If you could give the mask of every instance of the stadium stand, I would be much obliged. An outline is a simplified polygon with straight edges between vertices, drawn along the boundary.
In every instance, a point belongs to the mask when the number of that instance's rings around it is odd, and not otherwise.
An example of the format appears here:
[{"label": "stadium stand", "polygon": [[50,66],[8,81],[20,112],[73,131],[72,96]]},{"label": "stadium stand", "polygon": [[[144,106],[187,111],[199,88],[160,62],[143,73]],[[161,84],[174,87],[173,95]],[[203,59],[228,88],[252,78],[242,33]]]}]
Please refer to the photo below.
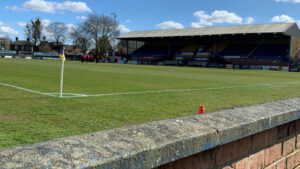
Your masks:
[{"label": "stadium stand", "polygon": [[134,56],[149,57],[149,56],[154,57],[162,57],[167,56],[168,53],[167,48],[168,47],[160,46],[148,46],[146,45],[136,50],[131,54],[129,55]]},{"label": "stadium stand", "polygon": [[[300,31],[296,23],[281,23],[277,24],[268,24],[248,25],[232,26],[180,29],[131,32],[127,34],[120,36],[119,39],[127,42],[127,52],[125,56],[130,60],[137,61],[137,63],[147,63],[152,60],[154,64],[177,65],[193,66],[239,68],[258,67],[254,65],[264,66],[283,66],[298,65],[299,63],[300,37]],[[147,60],[147,62],[139,62],[139,61]]]},{"label": "stadium stand", "polygon": [[258,45],[252,44],[233,44],[229,46],[222,51],[220,55],[222,59],[223,58],[233,58],[231,57],[236,58],[247,58],[250,52],[254,50],[253,49]]},{"label": "stadium stand", "polygon": [[176,52],[175,56],[178,57],[191,57],[195,56],[195,53],[198,48],[198,46],[196,45],[190,45],[186,46],[179,51]]},{"label": "stadium stand", "polygon": [[254,58],[259,59],[263,59],[280,60],[281,58],[285,58],[288,55],[289,47],[288,45],[280,44],[262,44],[252,53],[251,57]]}]

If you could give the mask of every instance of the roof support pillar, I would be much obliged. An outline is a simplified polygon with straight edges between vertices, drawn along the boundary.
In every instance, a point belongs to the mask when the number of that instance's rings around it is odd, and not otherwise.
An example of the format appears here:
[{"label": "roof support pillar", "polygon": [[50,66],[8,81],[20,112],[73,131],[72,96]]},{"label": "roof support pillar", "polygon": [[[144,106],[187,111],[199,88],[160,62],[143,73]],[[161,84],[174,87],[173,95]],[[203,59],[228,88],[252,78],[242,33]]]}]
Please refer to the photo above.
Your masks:
[{"label": "roof support pillar", "polygon": [[217,37],[215,37],[214,46],[214,56],[213,54],[214,58],[216,57],[217,45]]},{"label": "roof support pillar", "polygon": [[168,54],[170,58],[171,56],[171,39],[169,39],[168,44]]},{"label": "roof support pillar", "polygon": [[139,61],[140,59],[140,55],[138,51],[137,50],[137,40],[135,40],[136,44],[135,43],[135,48],[134,52],[136,52],[138,59]]},{"label": "roof support pillar", "polygon": [[292,54],[292,48],[293,38],[294,37],[290,36],[289,50],[289,60],[293,57]]},{"label": "roof support pillar", "polygon": [[129,40],[126,40],[126,54],[128,58],[129,54],[129,50],[128,52],[129,48],[128,45],[129,47]]}]

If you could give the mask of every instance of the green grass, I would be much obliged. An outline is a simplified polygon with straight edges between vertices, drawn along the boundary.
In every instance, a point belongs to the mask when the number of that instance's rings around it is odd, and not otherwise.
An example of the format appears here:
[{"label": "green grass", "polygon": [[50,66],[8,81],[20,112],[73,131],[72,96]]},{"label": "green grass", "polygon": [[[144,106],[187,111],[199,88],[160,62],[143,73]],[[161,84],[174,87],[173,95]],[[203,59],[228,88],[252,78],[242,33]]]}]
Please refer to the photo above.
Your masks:
[{"label": "green grass", "polygon": [[[78,62],[66,62],[65,67],[64,93],[94,94],[143,91],[178,89],[192,89],[225,87],[249,85],[249,87],[237,88],[228,88],[216,90],[208,90],[184,92],[170,92],[120,95],[96,97],[66,98],[61,99],[32,93],[0,85],[0,148],[33,143],[58,138],[103,130],[158,120],[174,118],[196,114],[200,104],[205,105],[206,111],[210,112],[240,106],[256,104],[280,99],[300,96],[300,73],[250,70],[208,69],[183,67],[128,65],[106,64],[82,64]],[[59,92],[60,62],[56,61],[23,60],[15,59],[0,59],[0,82],[10,84],[43,92]],[[273,84],[270,86],[252,86],[256,84]],[[289,83],[298,81],[299,83],[281,85],[278,83]]]}]

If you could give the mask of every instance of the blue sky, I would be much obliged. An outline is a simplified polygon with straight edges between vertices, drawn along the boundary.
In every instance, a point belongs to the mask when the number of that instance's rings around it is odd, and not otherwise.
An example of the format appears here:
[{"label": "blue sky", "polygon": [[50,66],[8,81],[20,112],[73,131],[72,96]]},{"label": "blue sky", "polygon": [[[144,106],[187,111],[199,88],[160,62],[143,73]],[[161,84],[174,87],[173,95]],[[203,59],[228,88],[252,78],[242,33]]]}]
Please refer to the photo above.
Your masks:
[{"label": "blue sky", "polygon": [[119,28],[122,34],[132,31],[160,29],[173,29],[213,26],[230,25],[253,24],[257,24],[281,22],[293,22],[300,23],[300,0],[211,0],[207,1],[199,0],[82,0],[80,1],[74,0],[0,0],[0,7],[1,11],[0,20],[0,36],[9,36],[14,39],[18,35],[21,39],[25,39],[24,30],[24,25],[32,19],[39,17],[45,26],[52,22],[64,22],[68,27],[72,27],[84,20],[87,15],[95,13],[108,15],[112,13],[116,13],[120,24]]}]

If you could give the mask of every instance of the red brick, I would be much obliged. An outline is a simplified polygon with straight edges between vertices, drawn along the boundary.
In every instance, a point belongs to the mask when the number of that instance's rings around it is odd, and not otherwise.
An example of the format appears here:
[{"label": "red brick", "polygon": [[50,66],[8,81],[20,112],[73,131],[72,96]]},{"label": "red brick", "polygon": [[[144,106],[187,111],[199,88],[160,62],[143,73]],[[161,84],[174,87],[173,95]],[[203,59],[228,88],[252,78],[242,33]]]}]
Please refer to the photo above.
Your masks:
[{"label": "red brick", "polygon": [[299,133],[297,137],[297,141],[296,148],[299,149],[300,149],[300,134]]},{"label": "red brick", "polygon": [[289,157],[287,159],[287,169],[292,169],[298,165],[300,165],[300,151],[297,151],[299,152],[293,154]]},{"label": "red brick", "polygon": [[280,158],[281,157],[281,153],[282,143],[278,143],[280,144],[277,144],[269,148],[265,149],[265,164],[266,166],[269,165]]},{"label": "red brick", "polygon": [[296,134],[298,127],[298,121],[297,120],[290,123],[289,124],[289,136]]},{"label": "red brick", "polygon": [[265,153],[264,150],[261,151],[254,154],[249,157],[249,165],[251,169],[263,169],[265,165],[264,164],[264,157]]},{"label": "red brick", "polygon": [[217,165],[220,166],[224,165],[229,162],[233,161],[246,155],[247,155],[251,148],[251,137],[247,137],[224,145],[217,149],[217,155],[216,157]]},{"label": "red brick", "polygon": [[294,151],[295,149],[296,137],[293,137],[283,142],[283,156],[284,156]]},{"label": "red brick", "polygon": [[190,168],[197,169],[209,169],[214,168],[213,151],[214,150],[209,150],[207,151],[193,155],[192,156],[181,159],[174,162],[169,163],[159,167],[156,169],[192,169]]},{"label": "red brick", "polygon": [[286,159],[281,160],[277,165],[276,163],[276,169],[285,169],[286,167]]},{"label": "red brick", "polygon": [[235,164],[235,169],[250,169],[249,163],[249,159],[247,158],[245,158],[239,161]]},{"label": "red brick", "polygon": [[284,124],[278,127],[278,139],[281,139],[288,136],[288,131],[289,125],[288,124]]},{"label": "red brick", "polygon": [[298,119],[298,132],[300,132],[300,119]]},{"label": "red brick", "polygon": [[273,128],[256,134],[254,135],[253,136],[253,151],[257,151],[260,150],[265,147],[273,144],[277,141],[277,133],[278,129],[277,128]]}]

